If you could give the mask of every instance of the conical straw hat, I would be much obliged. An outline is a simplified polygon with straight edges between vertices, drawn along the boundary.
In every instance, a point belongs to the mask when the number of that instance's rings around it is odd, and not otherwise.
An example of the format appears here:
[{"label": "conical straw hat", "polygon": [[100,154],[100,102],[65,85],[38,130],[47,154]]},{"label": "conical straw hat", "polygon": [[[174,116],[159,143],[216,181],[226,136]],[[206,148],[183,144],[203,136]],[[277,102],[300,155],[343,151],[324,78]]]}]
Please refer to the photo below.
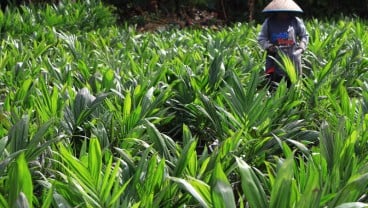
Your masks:
[{"label": "conical straw hat", "polygon": [[303,10],[292,0],[272,0],[263,10],[262,12],[299,12],[303,12]]}]

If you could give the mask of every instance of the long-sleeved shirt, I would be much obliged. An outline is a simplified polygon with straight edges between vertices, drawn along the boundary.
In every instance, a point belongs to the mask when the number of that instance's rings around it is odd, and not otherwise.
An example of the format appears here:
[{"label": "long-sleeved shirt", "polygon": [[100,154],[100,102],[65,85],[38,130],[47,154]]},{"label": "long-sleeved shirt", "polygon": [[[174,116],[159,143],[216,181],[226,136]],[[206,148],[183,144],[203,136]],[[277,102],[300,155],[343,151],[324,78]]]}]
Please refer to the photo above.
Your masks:
[{"label": "long-sleeved shirt", "polygon": [[300,18],[296,17],[291,17],[285,21],[281,21],[274,18],[267,18],[262,25],[262,27],[257,39],[262,48],[266,49],[272,45],[281,46],[299,46],[300,42],[304,42],[304,46],[307,46],[309,40],[309,36],[306,30],[306,28],[303,22]]},{"label": "long-sleeved shirt", "polygon": [[[300,18],[293,16],[289,17],[291,18],[281,20],[274,18],[270,17],[265,20],[259,33],[257,39],[258,42],[262,48],[267,50],[271,45],[277,46],[286,54],[290,57],[293,61],[298,72],[301,74],[301,54],[295,55],[295,51],[300,48],[304,51],[308,45],[309,37],[305,26],[303,22]],[[275,66],[277,74],[284,74],[274,62],[270,57],[266,61],[266,70],[270,67]]]}]

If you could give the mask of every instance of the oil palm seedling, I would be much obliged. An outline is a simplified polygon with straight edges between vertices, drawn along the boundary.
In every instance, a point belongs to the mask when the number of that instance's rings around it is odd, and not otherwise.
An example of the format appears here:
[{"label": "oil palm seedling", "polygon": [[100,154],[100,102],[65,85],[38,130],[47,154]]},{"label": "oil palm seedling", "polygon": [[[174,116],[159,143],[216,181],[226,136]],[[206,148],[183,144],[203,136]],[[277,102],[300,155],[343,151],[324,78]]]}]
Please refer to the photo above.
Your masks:
[{"label": "oil palm seedling", "polygon": [[368,202],[366,195],[368,185],[366,147],[368,136],[367,52],[366,21],[349,18],[327,21],[312,19],[305,22],[310,33],[310,44],[303,57],[304,75],[298,77],[291,62],[285,57],[281,64],[291,79],[291,87],[283,80],[271,94],[264,85],[263,64],[265,55],[256,42],[256,36],[261,26],[254,23],[241,23],[219,29],[172,28],[158,32],[141,33],[132,25],[117,25],[111,8],[105,6],[98,0],[79,2],[65,0],[53,5],[25,6],[0,11],[0,207],[269,207],[366,207]]}]

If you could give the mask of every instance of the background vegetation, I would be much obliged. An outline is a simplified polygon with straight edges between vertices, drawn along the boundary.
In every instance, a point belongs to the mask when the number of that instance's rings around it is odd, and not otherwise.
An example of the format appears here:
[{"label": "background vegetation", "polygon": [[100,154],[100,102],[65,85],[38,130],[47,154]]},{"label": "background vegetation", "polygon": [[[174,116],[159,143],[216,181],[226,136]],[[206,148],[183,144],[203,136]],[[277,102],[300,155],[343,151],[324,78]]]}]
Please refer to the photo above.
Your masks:
[{"label": "background vegetation", "polygon": [[[183,19],[188,16],[191,18],[195,16],[195,12],[197,9],[210,11],[216,13],[216,17],[227,22],[242,21],[249,21],[253,20],[260,21],[264,18],[261,12],[264,7],[271,1],[269,0],[103,0],[104,3],[114,6],[122,22],[137,15],[141,16],[147,13],[152,13],[161,18],[176,15]],[[367,18],[368,4],[368,0],[353,0],[349,1],[337,0],[310,0],[306,1],[298,0],[294,0],[305,10],[304,17],[309,18],[327,18],[356,15],[360,17]],[[3,10],[8,4],[16,5],[32,3],[55,3],[61,0],[3,0],[1,3]]]},{"label": "background vegetation", "polygon": [[118,25],[115,13],[99,1],[64,1],[54,4],[12,7],[0,12],[1,53],[0,64],[0,207],[258,207],[367,207],[368,167],[367,153],[368,131],[368,51],[367,21],[359,18],[344,18],[329,21],[314,19],[305,22],[310,33],[310,44],[303,57],[305,77],[296,80],[293,66],[285,60],[284,66],[294,84],[288,89],[284,81],[272,94],[264,87],[263,66],[265,55],[255,40],[261,25],[251,22],[220,28],[188,28],[180,30],[175,26],[153,32],[139,33],[135,25]]}]

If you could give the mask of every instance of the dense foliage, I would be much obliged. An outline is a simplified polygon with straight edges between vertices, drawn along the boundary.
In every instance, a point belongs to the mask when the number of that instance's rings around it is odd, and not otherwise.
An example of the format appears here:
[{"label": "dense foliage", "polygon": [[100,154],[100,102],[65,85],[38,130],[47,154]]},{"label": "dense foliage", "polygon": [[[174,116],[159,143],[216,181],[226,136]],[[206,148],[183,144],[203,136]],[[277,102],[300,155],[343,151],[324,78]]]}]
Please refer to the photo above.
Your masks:
[{"label": "dense foliage", "polygon": [[[263,17],[262,10],[271,0],[102,0],[105,4],[112,5],[116,8],[116,13],[120,15],[122,20],[124,21],[131,18],[136,15],[142,15],[145,13],[153,13],[160,16],[176,14],[182,17],[187,15],[191,16],[195,15],[190,10],[193,8],[203,9],[216,12],[218,14],[218,18],[231,22],[236,21],[247,21],[252,20],[261,21]],[[368,4],[368,0],[352,0],[348,1],[338,0],[310,0],[306,1],[300,0],[294,0],[305,10],[304,17],[311,18],[323,18],[340,17],[344,15],[358,15],[356,16],[367,18]],[[1,3],[2,8],[5,8],[8,4],[15,5],[34,3],[53,3],[61,1],[59,0],[2,0]]]},{"label": "dense foliage", "polygon": [[344,18],[336,21],[325,22],[314,19],[306,22],[310,36],[310,45],[304,56],[304,78],[296,79],[293,66],[285,60],[285,67],[294,82],[289,89],[284,81],[272,94],[264,87],[263,66],[265,55],[255,40],[260,25],[242,23],[221,29],[191,29],[179,30],[175,28],[149,33],[138,33],[133,25],[117,27],[111,10],[95,0],[82,3],[65,2],[41,7],[24,6],[0,12],[0,87],[0,207],[228,207],[366,207],[368,182],[367,144],[368,140],[368,38],[366,34],[368,24],[365,20]]}]

